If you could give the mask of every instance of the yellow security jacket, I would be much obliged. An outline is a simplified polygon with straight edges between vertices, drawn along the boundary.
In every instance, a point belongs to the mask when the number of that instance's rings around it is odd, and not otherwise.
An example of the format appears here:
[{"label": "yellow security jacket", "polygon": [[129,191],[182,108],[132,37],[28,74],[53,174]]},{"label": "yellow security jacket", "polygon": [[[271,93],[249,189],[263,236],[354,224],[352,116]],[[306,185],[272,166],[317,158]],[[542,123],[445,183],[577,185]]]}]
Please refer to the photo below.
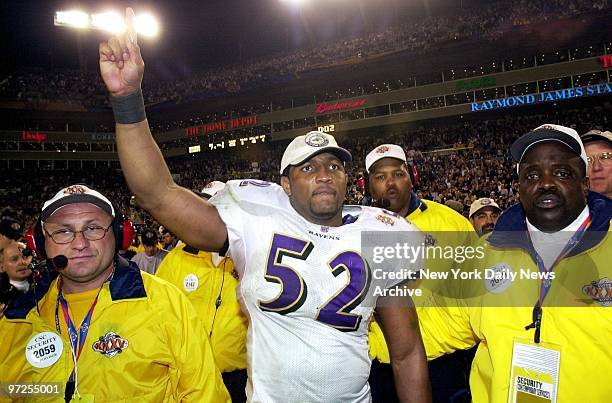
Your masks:
[{"label": "yellow security jacket", "polygon": [[[9,320],[6,318],[0,318],[0,382],[7,383],[13,383],[18,381],[21,377],[23,369],[21,363],[25,347],[28,342],[31,335],[31,326],[28,324]],[[0,391],[0,402],[4,402],[11,401],[7,398],[3,399],[2,393]]]},{"label": "yellow security jacket", "polygon": [[[229,396],[214,362],[208,338],[192,305],[176,288],[136,268],[122,258],[117,258],[114,275],[101,289],[78,365],[78,390],[81,395],[93,395],[96,402],[177,402],[181,401],[204,402],[218,402],[229,401]],[[55,312],[58,290],[56,278],[44,290],[44,294],[39,302],[40,316],[33,305],[34,301],[31,295],[6,311],[7,323],[0,329],[15,333],[9,337],[19,343],[10,347],[12,352],[0,357],[0,368],[12,367],[11,377],[17,372],[19,381],[36,383],[61,382],[61,397],[38,398],[34,401],[63,402],[64,387],[73,369],[73,360],[66,332],[62,332],[63,353],[54,364],[46,368],[35,368],[25,357],[26,342],[43,332],[56,333]],[[59,321],[65,321],[59,308]],[[23,331],[29,334],[24,340]]]},{"label": "yellow security jacket", "polygon": [[217,266],[213,263],[211,252],[199,251],[187,245],[180,245],[172,250],[164,259],[158,269],[156,275],[173,284],[181,290],[192,303],[204,323],[207,335],[211,333],[211,344],[216,364],[221,372],[228,372],[246,368],[246,344],[247,318],[242,314],[236,295],[236,289],[239,283],[234,276],[234,266],[230,258],[224,258]]},{"label": "yellow security jacket", "polygon": [[[480,342],[471,370],[470,386],[474,402],[508,402],[513,344],[516,337],[534,340],[534,330],[524,328],[532,322],[532,309],[538,298],[539,280],[528,280],[524,273],[539,272],[533,257],[533,249],[526,235],[525,217],[521,205],[516,205],[502,214],[492,234],[482,241],[485,247],[485,259],[471,261],[464,269],[470,271],[509,269],[518,276],[514,281],[468,280],[447,294],[431,297],[440,309],[424,309],[418,312],[422,335],[429,360],[461,348],[468,348]],[[612,344],[612,238],[610,234],[610,220],[612,216],[612,201],[592,192],[588,199],[592,223],[581,242],[554,269],[555,276],[542,308],[541,341],[561,347],[560,368],[557,402],[609,402],[612,395]]]},{"label": "yellow security jacket", "polygon": [[[410,201],[409,212],[406,218],[427,235],[433,238],[438,238],[439,243],[455,246],[473,244],[477,236],[472,225],[466,218],[447,206],[428,200],[421,200],[413,191]],[[389,352],[380,326],[373,320],[370,326],[369,340],[371,358],[383,363],[390,363]],[[434,263],[430,268],[437,271],[447,271],[452,261],[443,260]],[[421,298],[413,297],[418,313],[421,305],[426,302],[427,294]],[[434,285],[422,282],[418,285],[424,293]]]}]

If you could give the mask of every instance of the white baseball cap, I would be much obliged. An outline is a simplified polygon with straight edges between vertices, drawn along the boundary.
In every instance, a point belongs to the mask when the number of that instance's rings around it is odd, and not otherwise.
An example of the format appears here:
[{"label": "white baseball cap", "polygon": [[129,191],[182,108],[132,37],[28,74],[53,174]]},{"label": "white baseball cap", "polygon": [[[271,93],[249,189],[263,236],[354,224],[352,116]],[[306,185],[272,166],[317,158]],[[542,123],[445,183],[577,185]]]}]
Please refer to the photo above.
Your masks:
[{"label": "white baseball cap", "polygon": [[352,161],[352,156],[350,152],[343,148],[339,147],[334,137],[326,133],[319,131],[311,131],[304,135],[296,137],[286,148],[281,160],[280,172],[282,175],[286,168],[292,165],[300,165],[315,155],[326,152],[329,152],[339,157],[342,161],[347,162]]},{"label": "white baseball cap", "polygon": [[211,197],[215,196],[218,192],[224,189],[226,185],[224,182],[218,181],[212,181],[205,185],[205,186],[200,193],[204,196]]},{"label": "white baseball cap", "polygon": [[54,197],[44,203],[41,213],[40,221],[45,221],[60,208],[68,204],[79,203],[90,203],[100,208],[113,217],[115,217],[115,211],[113,206],[109,199],[97,191],[92,189],[85,185],[72,185],[62,189],[56,193]]},{"label": "white baseball cap", "polygon": [[367,155],[365,160],[366,172],[370,173],[370,169],[374,163],[383,158],[394,158],[402,161],[405,163],[407,163],[406,155],[402,147],[394,144],[383,144],[375,148]]},{"label": "white baseball cap", "polygon": [[495,208],[501,212],[501,208],[499,206],[493,199],[484,197],[486,198],[480,198],[473,202],[470,206],[468,217],[470,218],[480,210],[483,208],[487,207],[491,207]]},{"label": "white baseball cap", "polygon": [[552,124],[546,124],[538,127],[522,136],[513,143],[510,148],[512,156],[517,163],[517,173],[519,170],[519,166],[522,159],[529,148],[536,144],[547,141],[556,141],[565,145],[582,159],[586,167],[588,167],[587,156],[582,142],[576,130],[563,126]]}]

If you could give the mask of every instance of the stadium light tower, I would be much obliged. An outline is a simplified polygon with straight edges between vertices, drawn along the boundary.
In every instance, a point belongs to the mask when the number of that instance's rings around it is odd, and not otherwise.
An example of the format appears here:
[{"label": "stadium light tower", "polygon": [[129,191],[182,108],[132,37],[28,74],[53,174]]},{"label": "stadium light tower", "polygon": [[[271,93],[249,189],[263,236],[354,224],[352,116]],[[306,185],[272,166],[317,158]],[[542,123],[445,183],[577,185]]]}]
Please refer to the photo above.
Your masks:
[{"label": "stadium light tower", "polygon": [[[113,11],[109,11],[90,15],[84,12],[71,10],[73,11],[56,11],[54,18],[54,25],[58,26],[82,29],[92,29],[101,30],[115,34],[124,32],[126,28],[125,22],[121,14]],[[159,25],[155,17],[150,14],[142,14],[135,17],[135,27],[138,34],[147,37],[154,37],[158,35],[159,31]]]},{"label": "stadium light tower", "polygon": [[76,28],[88,28],[90,24],[89,23],[89,15],[84,12],[76,10],[69,11],[59,11],[55,13],[54,20],[54,25],[59,26],[70,26]]}]

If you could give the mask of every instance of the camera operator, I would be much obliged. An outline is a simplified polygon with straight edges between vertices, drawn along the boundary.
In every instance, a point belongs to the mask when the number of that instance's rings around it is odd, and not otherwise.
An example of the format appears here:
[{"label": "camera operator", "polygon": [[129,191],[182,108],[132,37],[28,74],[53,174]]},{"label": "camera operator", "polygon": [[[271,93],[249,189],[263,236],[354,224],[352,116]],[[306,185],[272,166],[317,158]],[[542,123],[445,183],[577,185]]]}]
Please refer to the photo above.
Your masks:
[{"label": "camera operator", "polygon": [[[22,285],[21,281],[25,280],[31,273],[24,275],[21,269],[13,274],[7,271],[2,269],[5,250],[11,250],[11,254],[13,258],[18,257],[15,253],[17,246],[13,245],[23,237],[23,227],[20,222],[15,219],[11,210],[7,209],[2,211],[0,221],[0,319],[4,311],[5,306],[10,299],[12,294],[17,291],[16,286],[11,283],[16,282]],[[8,273],[3,274],[4,270]]]},{"label": "camera operator", "polygon": [[10,209],[6,209],[2,211],[0,219],[0,252],[12,242],[10,241],[18,241],[22,238],[23,234],[23,227],[21,223],[13,216],[15,215]]},{"label": "camera operator", "polygon": [[24,254],[26,246],[24,243],[11,240],[0,254],[0,272],[4,274],[8,280],[9,284],[13,286],[18,291],[24,293],[28,291],[30,287],[29,279],[32,273],[30,266],[32,257]]}]

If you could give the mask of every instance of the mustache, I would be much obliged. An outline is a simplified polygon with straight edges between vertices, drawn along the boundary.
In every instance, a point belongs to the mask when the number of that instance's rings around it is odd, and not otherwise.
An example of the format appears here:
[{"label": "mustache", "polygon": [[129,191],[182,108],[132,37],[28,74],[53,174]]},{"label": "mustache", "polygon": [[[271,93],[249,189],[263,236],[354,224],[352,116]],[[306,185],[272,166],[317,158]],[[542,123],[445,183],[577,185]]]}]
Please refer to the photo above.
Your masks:
[{"label": "mustache", "polygon": [[337,194],[337,193],[336,189],[330,186],[322,186],[318,188],[313,192],[313,195],[321,194],[322,193],[326,193]]},{"label": "mustache", "polygon": [[393,185],[394,186],[391,186],[385,190],[385,194],[387,194],[392,191],[395,191],[397,193],[399,192],[399,188],[398,190],[397,186]]},{"label": "mustache", "polygon": [[486,225],[482,227],[481,230],[480,230],[483,235],[487,233],[492,232],[494,230],[494,226],[492,225]]}]

